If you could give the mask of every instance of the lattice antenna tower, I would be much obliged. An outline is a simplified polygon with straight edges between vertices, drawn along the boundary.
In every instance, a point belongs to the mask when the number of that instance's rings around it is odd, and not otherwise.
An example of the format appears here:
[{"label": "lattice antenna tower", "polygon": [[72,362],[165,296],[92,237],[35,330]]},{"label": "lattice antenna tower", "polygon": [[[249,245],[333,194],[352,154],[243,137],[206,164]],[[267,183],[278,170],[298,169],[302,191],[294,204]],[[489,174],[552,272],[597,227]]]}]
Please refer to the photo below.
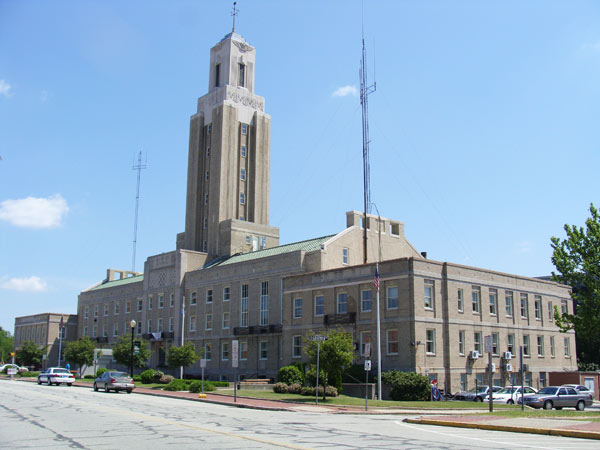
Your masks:
[{"label": "lattice antenna tower", "polygon": [[142,164],[142,151],[140,151],[138,156],[138,160],[137,165],[133,164],[132,169],[137,171],[137,179],[136,200],[134,222],[133,250],[132,261],[132,272],[135,272],[136,251],[137,239],[138,216],[139,206],[140,190],[141,174],[141,170],[147,168],[147,164]]}]

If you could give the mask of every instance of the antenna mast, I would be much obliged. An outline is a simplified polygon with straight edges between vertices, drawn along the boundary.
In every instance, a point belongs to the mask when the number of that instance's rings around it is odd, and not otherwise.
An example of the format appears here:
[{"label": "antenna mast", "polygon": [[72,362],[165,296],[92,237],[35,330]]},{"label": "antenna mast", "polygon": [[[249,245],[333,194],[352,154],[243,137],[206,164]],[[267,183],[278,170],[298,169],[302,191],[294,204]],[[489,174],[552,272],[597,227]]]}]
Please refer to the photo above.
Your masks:
[{"label": "antenna mast", "polygon": [[139,204],[140,188],[141,174],[141,170],[147,168],[146,164],[142,164],[142,153],[140,150],[138,157],[138,163],[132,167],[132,170],[137,170],[137,181],[136,202],[134,224],[133,251],[132,262],[132,271],[135,272],[136,247],[137,241],[137,230],[138,216]]},{"label": "antenna mast", "polygon": [[374,81],[373,85],[369,86],[367,80],[366,55],[364,32],[364,25],[363,23],[362,44],[362,52],[361,65],[359,73],[360,77],[360,100],[362,108],[362,126],[363,148],[363,164],[364,186],[364,212],[363,235],[363,263],[367,264],[367,215],[370,211],[371,206],[370,199],[370,184],[369,137],[368,112],[368,95],[376,90],[376,84]]},{"label": "antenna mast", "polygon": [[236,16],[238,15],[239,11],[236,7],[237,2],[235,1],[234,0],[231,16],[233,17],[233,21],[232,32],[233,34],[235,31],[235,24]]}]

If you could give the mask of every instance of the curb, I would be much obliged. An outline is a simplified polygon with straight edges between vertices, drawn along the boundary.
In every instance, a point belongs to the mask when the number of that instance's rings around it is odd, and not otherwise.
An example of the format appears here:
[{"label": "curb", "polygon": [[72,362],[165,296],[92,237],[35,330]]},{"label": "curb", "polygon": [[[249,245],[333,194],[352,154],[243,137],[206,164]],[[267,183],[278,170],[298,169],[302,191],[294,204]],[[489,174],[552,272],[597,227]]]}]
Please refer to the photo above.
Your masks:
[{"label": "curb", "polygon": [[577,430],[553,429],[533,428],[486,424],[458,422],[452,421],[438,420],[418,418],[419,419],[411,419],[407,418],[402,421],[405,422],[415,424],[435,425],[462,428],[481,429],[486,430],[512,432],[568,437],[575,438],[591,439],[600,440],[600,432],[581,431]]}]

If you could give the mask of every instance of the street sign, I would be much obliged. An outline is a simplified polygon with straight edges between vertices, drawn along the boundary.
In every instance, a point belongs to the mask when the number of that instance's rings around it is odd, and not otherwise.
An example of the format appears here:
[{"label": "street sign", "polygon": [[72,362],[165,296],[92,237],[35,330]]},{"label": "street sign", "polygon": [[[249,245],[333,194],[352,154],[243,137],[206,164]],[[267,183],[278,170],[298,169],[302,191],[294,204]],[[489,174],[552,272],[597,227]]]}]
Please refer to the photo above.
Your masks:
[{"label": "street sign", "polygon": [[490,335],[484,337],[484,351],[487,353],[492,353],[493,342],[492,341],[492,336]]},{"label": "street sign", "polygon": [[233,340],[232,343],[232,367],[237,369],[238,365],[239,355],[238,351],[239,345],[239,341],[237,340]]},{"label": "street sign", "polygon": [[364,346],[364,354],[365,358],[369,358],[371,355],[371,344],[369,343],[365,343]]},{"label": "street sign", "polygon": [[326,335],[312,335],[308,337],[310,341],[320,341],[320,342],[328,340],[328,336]]},{"label": "street sign", "polygon": [[15,368],[8,368],[7,370],[7,374],[10,375],[16,375],[17,373],[17,369]]},{"label": "street sign", "polygon": [[206,359],[202,358],[201,360],[200,358],[200,366],[202,369],[206,368]]},{"label": "street sign", "polygon": [[371,360],[365,360],[364,365],[364,370],[366,371],[370,371],[371,369]]}]

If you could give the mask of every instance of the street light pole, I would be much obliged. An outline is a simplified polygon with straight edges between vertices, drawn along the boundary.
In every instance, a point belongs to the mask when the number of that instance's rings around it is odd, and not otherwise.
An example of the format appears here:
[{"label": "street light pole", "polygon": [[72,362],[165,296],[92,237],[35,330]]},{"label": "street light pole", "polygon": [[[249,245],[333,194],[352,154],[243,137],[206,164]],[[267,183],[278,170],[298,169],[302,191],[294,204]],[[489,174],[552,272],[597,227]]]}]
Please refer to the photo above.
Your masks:
[{"label": "street light pole", "polygon": [[131,332],[131,345],[130,366],[130,377],[133,378],[134,364],[134,330],[136,325],[136,321],[132,319],[130,322]]}]

